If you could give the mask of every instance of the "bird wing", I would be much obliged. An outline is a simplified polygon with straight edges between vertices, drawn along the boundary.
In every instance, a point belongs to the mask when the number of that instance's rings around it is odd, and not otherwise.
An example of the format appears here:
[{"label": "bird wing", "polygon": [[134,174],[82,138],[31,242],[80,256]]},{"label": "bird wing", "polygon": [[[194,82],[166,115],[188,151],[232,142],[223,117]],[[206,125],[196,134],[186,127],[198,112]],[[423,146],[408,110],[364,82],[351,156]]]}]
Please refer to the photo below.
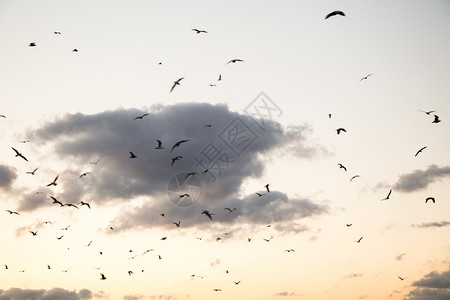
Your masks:
[{"label": "bird wing", "polygon": [[21,154],[17,151],[19,150],[14,149],[16,148],[11,147],[15,152],[18,156],[19,155]]}]

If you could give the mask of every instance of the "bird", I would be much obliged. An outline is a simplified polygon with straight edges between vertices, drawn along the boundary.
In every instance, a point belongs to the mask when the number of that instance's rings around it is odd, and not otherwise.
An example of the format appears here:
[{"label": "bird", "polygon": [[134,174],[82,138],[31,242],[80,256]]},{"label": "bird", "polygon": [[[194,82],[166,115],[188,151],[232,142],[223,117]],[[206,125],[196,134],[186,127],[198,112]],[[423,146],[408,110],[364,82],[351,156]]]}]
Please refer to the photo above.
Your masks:
[{"label": "bird", "polygon": [[328,115],[329,119],[331,119],[332,115],[330,112]]},{"label": "bird", "polygon": [[212,127],[212,124],[206,124],[203,126],[208,127]]},{"label": "bird", "polygon": [[25,173],[27,174],[35,175],[35,173],[39,168],[40,167],[36,168],[32,171],[29,171]]},{"label": "bird", "polygon": [[24,160],[28,162],[28,159],[24,156],[19,151],[12,147],[11,147],[15,152],[16,153],[15,157],[20,157],[24,159]]},{"label": "bird", "polygon": [[343,128],[340,128],[336,129],[338,135],[342,132],[348,132]]},{"label": "bird", "polygon": [[420,111],[428,115],[430,115],[430,114],[435,112],[435,110],[428,111],[424,111],[419,109],[418,111]]},{"label": "bird", "polygon": [[202,33],[206,33],[208,32],[204,30],[194,29],[196,28],[192,29],[194,31],[198,34]]},{"label": "bird", "polygon": [[167,237],[162,237],[161,240],[167,240]]},{"label": "bird", "polygon": [[344,16],[346,15],[341,11],[334,11],[330,13],[325,16],[325,19],[327,19],[333,16],[339,15]]},{"label": "bird", "polygon": [[69,204],[64,204],[64,205],[69,207],[73,207],[77,209],[79,209],[79,207],[71,203],[67,203]]},{"label": "bird", "polygon": [[56,199],[55,197],[51,196],[50,197],[53,201],[52,205],[53,204],[59,204],[61,207],[65,205],[64,204]]},{"label": "bird", "polygon": [[219,291],[223,291],[220,289],[216,288],[214,289],[213,290],[213,291],[218,292]]},{"label": "bird", "polygon": [[148,250],[144,251],[142,255],[144,255],[149,252],[152,251],[154,251],[154,249],[146,249]]},{"label": "bird", "polygon": [[260,197],[266,194],[262,194],[257,192],[254,194],[256,194]]},{"label": "bird", "polygon": [[173,165],[176,160],[178,160],[182,159],[182,156],[175,156],[177,157],[173,157],[172,160],[171,167]]},{"label": "bird", "polygon": [[210,87],[216,87],[216,85],[214,84],[209,84]]},{"label": "bird", "polygon": [[435,115],[434,116],[434,121],[433,119],[432,123],[437,123],[441,122],[441,119],[440,121],[439,116]]},{"label": "bird", "polygon": [[138,116],[133,119],[134,120],[142,119],[146,116],[150,114],[149,113],[145,113],[142,115]]},{"label": "bird", "polygon": [[93,241],[92,240],[85,246],[89,246],[88,247],[92,244]]},{"label": "bird", "polygon": [[347,171],[347,168],[343,165],[339,163],[338,165],[340,169],[341,168],[345,170],[343,171]]},{"label": "bird", "polygon": [[63,272],[67,273],[71,268],[69,268],[67,269],[60,271]]},{"label": "bird", "polygon": [[211,213],[207,210],[202,210],[202,213],[200,214],[203,214],[207,216],[210,220],[213,220],[212,217],[213,214]]},{"label": "bird", "polygon": [[162,259],[161,255],[158,255],[158,259],[161,260]]},{"label": "bird", "polygon": [[10,214],[13,214],[20,215],[18,212],[9,210],[5,210]]},{"label": "bird", "polygon": [[88,175],[89,174],[91,173],[89,172],[85,172],[83,173],[78,177],[81,178]]},{"label": "bird", "polygon": [[161,213],[160,216],[163,217],[166,215],[163,213]]},{"label": "bird", "polygon": [[102,273],[100,273],[101,278],[99,279],[101,280],[105,280],[108,278]]},{"label": "bird", "polygon": [[134,159],[132,158],[137,158],[137,157],[133,152],[129,151],[130,155],[131,156],[128,158]]},{"label": "bird", "polygon": [[350,180],[351,183],[353,179],[360,177],[360,175],[354,175]]},{"label": "bird", "polygon": [[435,203],[435,198],[433,197],[427,197],[425,201],[426,204],[428,201],[433,201],[431,202]]},{"label": "bird", "polygon": [[224,207],[224,210],[228,210],[230,213],[236,210],[236,208],[231,209],[231,208],[226,207],[225,209]]},{"label": "bird", "polygon": [[160,141],[158,138],[157,143],[158,143],[157,147],[154,148],[156,149],[164,149],[164,147],[162,145],[161,139]]},{"label": "bird", "polygon": [[9,269],[7,265],[5,264],[4,266],[7,271]]},{"label": "bird", "polygon": [[217,242],[221,240],[220,236],[219,238],[218,236],[216,239]]},{"label": "bird", "polygon": [[184,79],[184,77],[182,77],[180,78],[175,81],[174,82],[171,88],[169,93],[171,93],[177,85],[180,85],[180,81]]},{"label": "bird", "polygon": [[176,225],[176,227],[180,227],[180,225],[181,221],[177,221],[179,222],[173,222],[174,225]]},{"label": "bird", "polygon": [[292,249],[287,249],[283,252],[295,252],[295,250],[291,248]]},{"label": "bird", "polygon": [[416,152],[415,157],[425,149],[428,147],[426,146],[423,147]]},{"label": "bird", "polygon": [[53,181],[50,183],[46,185],[49,186],[53,186],[51,185],[55,186],[58,184],[56,182],[59,177],[59,175],[57,175]]},{"label": "bird", "polygon": [[29,47],[35,47],[38,45],[34,42],[30,42],[29,45]]},{"label": "bird", "polygon": [[61,32],[57,31],[55,31],[54,34],[57,35],[61,35]]},{"label": "bird", "polygon": [[18,142],[22,143],[28,143],[31,141],[29,140],[22,140]]},{"label": "bird", "polygon": [[223,75],[219,74],[218,79],[218,81],[221,81],[222,80],[222,76]]},{"label": "bird", "polygon": [[402,282],[405,278],[398,276],[397,276]]},{"label": "bird", "polygon": [[387,197],[381,200],[382,201],[390,199],[390,196],[392,192],[392,190],[391,188],[387,196]]},{"label": "bird", "polygon": [[269,239],[264,238],[263,240],[267,242],[271,242],[269,241],[274,237],[272,237]]},{"label": "bird", "polygon": [[51,269],[51,266],[47,264],[47,269]]},{"label": "bird", "polygon": [[184,194],[179,195],[179,198],[188,197],[190,197],[190,195],[186,193]]},{"label": "bird", "polygon": [[364,237],[361,237],[355,242],[360,243],[363,238]]},{"label": "bird", "polygon": [[55,237],[59,240],[60,240],[65,236],[63,235],[59,236],[61,237]]},{"label": "bird", "polygon": [[226,64],[240,62],[244,62],[244,60],[240,59],[231,59],[231,60],[226,63]]},{"label": "bird", "polygon": [[61,228],[61,230],[66,230],[66,232],[71,225],[66,226],[68,227]]},{"label": "bird", "polygon": [[351,222],[350,224],[346,224],[347,227],[351,227],[352,226]]},{"label": "bird", "polygon": [[133,273],[134,272],[130,270],[129,272],[128,270],[128,274],[130,277]]},{"label": "bird", "polygon": [[368,77],[372,75],[373,74],[370,74],[366,75],[366,76],[361,78],[360,81],[368,79]]},{"label": "bird", "polygon": [[173,145],[173,146],[169,153],[173,153],[172,152],[176,147],[178,147],[183,143],[190,141],[191,140],[181,140],[177,142]]},{"label": "bird", "polygon": [[90,164],[92,164],[97,165],[100,160],[100,157],[99,160],[98,158],[96,162],[90,162]]},{"label": "bird", "polygon": [[241,281],[240,280],[236,282],[233,281],[235,285],[238,285]]},{"label": "bird", "polygon": [[80,202],[81,206],[85,205],[86,206],[90,209],[91,208],[89,203],[87,203],[82,201]]},{"label": "bird", "polygon": [[78,52],[79,50],[75,48],[71,51],[74,52]]},{"label": "bird", "polygon": [[248,242],[251,242],[252,238],[248,238]]},{"label": "bird", "polygon": [[268,193],[270,193],[269,186],[269,184],[267,184],[263,187],[265,187]]},{"label": "bird", "polygon": [[28,231],[34,236],[36,236],[38,231]]},{"label": "bird", "polygon": [[185,179],[186,179],[190,176],[198,175],[197,174],[197,172],[190,172],[185,175]]}]

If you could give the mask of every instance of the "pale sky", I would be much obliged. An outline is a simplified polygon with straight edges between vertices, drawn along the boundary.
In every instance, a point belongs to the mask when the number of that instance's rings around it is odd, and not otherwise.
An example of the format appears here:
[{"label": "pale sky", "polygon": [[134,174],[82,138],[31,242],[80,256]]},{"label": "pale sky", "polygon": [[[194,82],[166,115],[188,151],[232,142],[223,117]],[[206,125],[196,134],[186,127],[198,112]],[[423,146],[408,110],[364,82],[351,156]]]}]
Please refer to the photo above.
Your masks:
[{"label": "pale sky", "polygon": [[[109,1],[22,1],[0,0],[0,227],[0,299],[270,299],[347,300],[351,299],[436,300],[450,299],[450,155],[450,98],[450,3],[446,1]],[[324,17],[334,11],[342,11],[345,15]]]}]

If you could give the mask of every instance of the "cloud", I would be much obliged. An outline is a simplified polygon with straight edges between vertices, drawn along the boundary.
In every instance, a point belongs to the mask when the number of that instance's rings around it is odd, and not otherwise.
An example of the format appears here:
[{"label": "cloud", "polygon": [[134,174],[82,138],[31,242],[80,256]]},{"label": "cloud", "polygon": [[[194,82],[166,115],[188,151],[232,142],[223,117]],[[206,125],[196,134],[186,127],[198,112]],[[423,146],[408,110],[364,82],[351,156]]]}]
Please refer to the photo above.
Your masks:
[{"label": "cloud", "polygon": [[425,277],[411,284],[417,288],[411,292],[403,299],[408,300],[446,300],[450,299],[450,270],[441,273],[434,271],[424,276]]},{"label": "cloud", "polygon": [[16,170],[15,168],[9,166],[1,165],[0,166],[0,188],[2,188],[9,189],[16,178],[17,177]]},{"label": "cloud", "polygon": [[349,279],[361,277],[364,275],[360,273],[351,273],[346,275],[345,274],[344,278],[349,278]]},{"label": "cloud", "polygon": [[403,260],[403,258],[406,254],[407,253],[404,253],[400,254],[396,256],[395,257],[396,260],[399,261]]},{"label": "cloud", "polygon": [[297,297],[302,296],[294,292],[283,291],[275,294],[274,295],[274,296],[278,296],[293,297],[293,296]]},{"label": "cloud", "polygon": [[418,224],[414,224],[410,225],[413,227],[422,228],[439,227],[443,227],[448,226],[450,225],[450,222],[448,221],[442,221],[440,222],[431,222]]},{"label": "cloud", "polygon": [[18,288],[11,288],[7,290],[0,290],[0,300],[31,300],[29,299],[38,300],[61,300],[59,299],[72,300],[93,299],[94,295],[90,290],[84,289],[77,292],[76,290],[70,291],[60,288],[54,288],[50,290],[46,290],[42,289],[38,290],[27,289],[25,290]]},{"label": "cloud", "polygon": [[424,189],[430,184],[440,179],[450,175],[450,167],[440,167],[436,165],[431,165],[425,170],[416,170],[410,173],[400,175],[397,181],[394,186],[395,189],[404,192],[411,192]]},{"label": "cloud", "polygon": [[[162,226],[175,227],[170,223],[181,219],[183,227],[211,224],[209,219],[200,214],[200,207],[214,213],[214,222],[227,225],[234,223],[277,223],[279,229],[298,232],[306,230],[305,226],[298,223],[300,219],[329,212],[328,206],[302,197],[292,198],[274,188],[272,192],[261,197],[239,194],[246,179],[261,177],[264,173],[267,157],[279,150],[294,157],[308,159],[328,153],[318,144],[311,141],[311,128],[307,125],[293,125],[284,130],[278,122],[264,121],[264,131],[260,130],[249,116],[230,111],[226,105],[214,105],[203,103],[183,103],[169,106],[154,106],[147,111],[149,115],[140,120],[132,120],[144,112],[136,109],[121,109],[90,115],[80,114],[69,114],[49,122],[27,134],[39,143],[53,146],[56,158],[64,161],[66,165],[73,164],[65,170],[55,170],[59,177],[60,196],[72,203],[84,201],[100,205],[120,202],[131,205],[113,221],[116,230],[140,227]],[[35,209],[39,204],[25,201],[20,202],[24,209]],[[163,225],[158,215],[163,212],[173,220]],[[91,174],[81,180],[77,176],[85,171],[88,165],[91,169]],[[170,153],[173,145],[179,140],[189,140],[176,148]],[[90,165],[86,163],[101,157],[99,165]],[[164,149],[155,149],[158,139],[162,141]],[[134,199],[142,199],[141,205],[130,204]],[[231,213],[224,211],[224,207],[237,208]],[[187,180],[185,176],[188,172],[197,172]],[[171,165],[174,156],[183,157]],[[131,150],[138,158],[129,159]],[[184,193],[188,193],[190,197],[177,198]]]}]

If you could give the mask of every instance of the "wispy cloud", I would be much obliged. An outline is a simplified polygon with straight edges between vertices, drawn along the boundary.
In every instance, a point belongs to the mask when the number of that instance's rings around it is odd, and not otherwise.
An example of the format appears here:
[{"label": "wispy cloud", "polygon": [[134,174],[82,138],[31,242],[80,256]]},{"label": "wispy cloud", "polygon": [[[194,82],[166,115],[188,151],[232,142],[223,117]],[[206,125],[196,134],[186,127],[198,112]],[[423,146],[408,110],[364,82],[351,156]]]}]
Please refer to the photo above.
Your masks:
[{"label": "wispy cloud", "polygon": [[448,226],[450,225],[450,221],[442,221],[440,222],[431,222],[418,224],[414,224],[410,225],[413,227],[420,228],[426,228],[439,227],[443,227]]},{"label": "wispy cloud", "polygon": [[436,165],[431,165],[425,170],[416,170],[410,173],[400,175],[397,181],[394,186],[395,189],[404,192],[413,192],[419,190],[425,189],[430,184],[440,179],[450,175],[450,167],[446,166],[444,167],[440,167]]},{"label": "wispy cloud", "polygon": [[361,273],[351,273],[344,276],[344,278],[347,278],[349,279],[361,277],[364,275]]},{"label": "wispy cloud", "polygon": [[37,290],[31,289],[11,288],[7,290],[0,290],[0,300],[27,300],[31,299],[36,300],[57,300],[61,299],[70,300],[98,299],[105,297],[104,293],[95,294],[89,290],[85,289],[78,291],[71,291],[60,288],[54,288],[49,290],[41,289]]}]

